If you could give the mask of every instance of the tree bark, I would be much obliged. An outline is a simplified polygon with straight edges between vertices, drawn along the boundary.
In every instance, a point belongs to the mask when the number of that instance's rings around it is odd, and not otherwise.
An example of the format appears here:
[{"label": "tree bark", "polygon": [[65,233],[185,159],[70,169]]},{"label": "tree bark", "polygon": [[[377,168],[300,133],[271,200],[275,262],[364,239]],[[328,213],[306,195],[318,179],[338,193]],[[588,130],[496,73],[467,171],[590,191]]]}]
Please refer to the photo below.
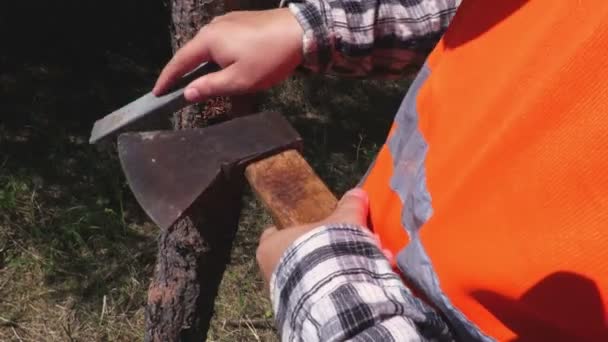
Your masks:
[{"label": "tree bark", "polygon": [[160,234],[158,258],[154,276],[149,288],[147,305],[145,315],[145,341],[201,341],[205,340],[213,312],[214,303],[222,277],[229,259],[240,215],[243,180],[236,177],[230,181],[220,180],[212,187],[172,226]]},{"label": "tree bark", "polygon": [[[237,230],[241,204],[242,181],[234,180],[230,183],[223,180],[210,189],[173,225],[160,233],[158,241],[158,254],[155,272],[148,291],[148,300],[145,312],[145,341],[198,341],[205,340],[213,313],[214,302],[224,271],[229,260],[233,240]],[[210,22],[214,16],[224,14],[224,4],[222,0],[168,0],[171,16],[170,34],[174,52],[192,38],[202,26]],[[191,106],[175,114],[173,118],[173,125],[175,129],[191,128],[204,126],[209,120],[223,116],[228,112],[230,105],[228,98],[215,98],[203,104]]]},{"label": "tree bark", "polygon": [[[222,0],[167,0],[169,4],[171,15],[170,31],[172,48],[174,52],[176,51],[195,36],[202,27],[207,24],[215,17],[225,13],[225,2]],[[228,98],[218,98],[212,99],[202,104],[193,105],[182,110],[175,114],[173,123],[176,129],[199,127],[205,125],[207,121],[212,120],[226,114],[230,109],[230,103]]]},{"label": "tree bark", "polygon": [[[145,341],[205,341],[213,311],[214,303],[222,277],[229,259],[240,216],[243,176],[220,180],[200,198],[175,224],[160,233],[158,243],[159,248],[155,273],[149,288],[145,317]],[[259,9],[273,7],[268,0],[167,0],[171,14],[171,24],[170,29],[172,48],[176,51],[198,33],[201,27],[226,11],[241,9]],[[205,126],[217,119],[225,118],[228,114],[241,115],[254,112],[257,105],[257,95],[248,95],[231,98],[224,97],[211,99],[203,104],[191,106],[175,114],[173,118],[174,129],[181,129]]]}]

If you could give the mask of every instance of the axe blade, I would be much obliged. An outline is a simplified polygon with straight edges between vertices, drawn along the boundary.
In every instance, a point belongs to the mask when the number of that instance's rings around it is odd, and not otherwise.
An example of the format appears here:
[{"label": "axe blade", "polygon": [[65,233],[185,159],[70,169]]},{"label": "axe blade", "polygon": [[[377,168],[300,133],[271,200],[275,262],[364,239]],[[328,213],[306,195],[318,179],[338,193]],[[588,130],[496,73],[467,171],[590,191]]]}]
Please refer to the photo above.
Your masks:
[{"label": "axe blade", "polygon": [[135,132],[123,133],[118,138],[118,149],[121,165],[128,183],[138,202],[151,219],[162,229],[168,228],[198,199],[205,194],[206,190],[224,173],[242,172],[246,164],[288,149],[301,149],[302,139],[285,118],[277,113],[266,112],[237,118],[220,124],[204,128],[173,131]]}]

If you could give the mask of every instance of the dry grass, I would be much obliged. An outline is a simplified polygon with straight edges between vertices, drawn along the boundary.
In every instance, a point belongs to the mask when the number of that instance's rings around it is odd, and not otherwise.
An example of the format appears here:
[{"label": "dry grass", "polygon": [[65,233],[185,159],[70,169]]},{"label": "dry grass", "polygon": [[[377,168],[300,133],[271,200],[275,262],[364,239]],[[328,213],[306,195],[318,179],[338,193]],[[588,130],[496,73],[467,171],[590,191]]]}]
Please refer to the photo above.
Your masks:
[{"label": "dry grass", "polygon": [[233,251],[231,263],[226,271],[215,306],[216,313],[208,337],[208,341],[277,341],[276,335],[273,325],[271,308],[266,292],[264,283],[259,275],[255,259],[255,250],[257,246],[257,239],[263,228],[271,223],[270,219],[264,212],[260,204],[249,195],[245,200],[245,206],[237,239]]},{"label": "dry grass", "polygon": [[[0,123],[0,297],[0,341],[137,341],[143,338],[143,305],[156,250],[156,229],[145,217],[131,196],[112,151],[100,151],[85,144],[93,116],[80,117],[79,108],[95,108],[94,116],[107,112],[142,93],[154,78],[155,71],[138,69],[127,72],[133,80],[117,89],[111,76],[102,84],[92,74],[83,87],[82,74],[42,65],[26,65],[13,74],[0,79],[0,97],[11,100],[0,104],[0,114],[5,120]],[[270,92],[264,103],[264,108],[285,113],[304,137],[306,144],[305,157],[338,195],[356,184],[382,143],[406,84],[366,82],[343,82],[332,79],[310,78],[292,80]],[[216,313],[208,337],[208,341],[276,341],[277,337],[272,325],[272,314],[264,286],[258,274],[254,256],[259,233],[271,221],[250,194],[245,200],[245,208],[230,265],[225,275],[216,304]],[[31,82],[45,86],[31,96]],[[118,69],[115,76],[126,72]]]},{"label": "dry grass", "polygon": [[[27,191],[27,183],[23,182],[19,192],[15,193],[15,208],[7,207],[5,201],[0,223],[0,235],[3,242],[0,274],[0,341],[69,341],[92,340],[132,341],[141,339],[141,326],[143,322],[143,297],[152,259],[154,228],[148,224],[124,227],[128,233],[110,238],[102,232],[104,222],[99,222],[99,232],[85,237],[86,228],[96,224],[94,216],[89,222],[84,211],[89,209],[75,207],[63,209],[51,205],[43,199],[37,200],[34,191]],[[69,216],[70,211],[81,212],[76,222],[55,224],[58,215]],[[138,234],[136,240],[132,234]]]}]

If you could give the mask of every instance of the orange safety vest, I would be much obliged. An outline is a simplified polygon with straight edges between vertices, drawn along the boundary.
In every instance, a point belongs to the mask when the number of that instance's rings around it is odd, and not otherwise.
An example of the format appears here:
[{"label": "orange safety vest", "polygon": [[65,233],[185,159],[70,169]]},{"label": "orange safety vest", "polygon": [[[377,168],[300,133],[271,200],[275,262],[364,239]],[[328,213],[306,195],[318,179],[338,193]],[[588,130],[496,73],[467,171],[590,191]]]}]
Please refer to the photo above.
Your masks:
[{"label": "orange safety vest", "polygon": [[396,263],[405,280],[444,315],[460,339],[535,340],[608,341],[608,0],[464,0],[446,33],[429,57],[410,89],[397,115],[387,141],[362,184],[369,194],[372,229],[379,234],[382,244],[396,255]]}]

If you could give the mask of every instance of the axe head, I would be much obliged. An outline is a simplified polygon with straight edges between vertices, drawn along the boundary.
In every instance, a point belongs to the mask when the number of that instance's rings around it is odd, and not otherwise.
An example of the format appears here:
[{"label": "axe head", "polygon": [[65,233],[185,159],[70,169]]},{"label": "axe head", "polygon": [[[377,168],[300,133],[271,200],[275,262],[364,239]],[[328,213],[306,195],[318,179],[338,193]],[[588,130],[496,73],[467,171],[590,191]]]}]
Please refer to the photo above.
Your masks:
[{"label": "axe head", "polygon": [[242,172],[247,164],[264,158],[288,149],[300,149],[302,144],[301,138],[284,117],[277,113],[262,113],[236,118],[226,122],[204,128],[172,131],[135,132],[123,133],[118,138],[118,149],[120,161],[128,183],[138,202],[153,221],[162,229],[169,228],[198,199],[205,194],[206,190],[221,176],[235,176]]}]

